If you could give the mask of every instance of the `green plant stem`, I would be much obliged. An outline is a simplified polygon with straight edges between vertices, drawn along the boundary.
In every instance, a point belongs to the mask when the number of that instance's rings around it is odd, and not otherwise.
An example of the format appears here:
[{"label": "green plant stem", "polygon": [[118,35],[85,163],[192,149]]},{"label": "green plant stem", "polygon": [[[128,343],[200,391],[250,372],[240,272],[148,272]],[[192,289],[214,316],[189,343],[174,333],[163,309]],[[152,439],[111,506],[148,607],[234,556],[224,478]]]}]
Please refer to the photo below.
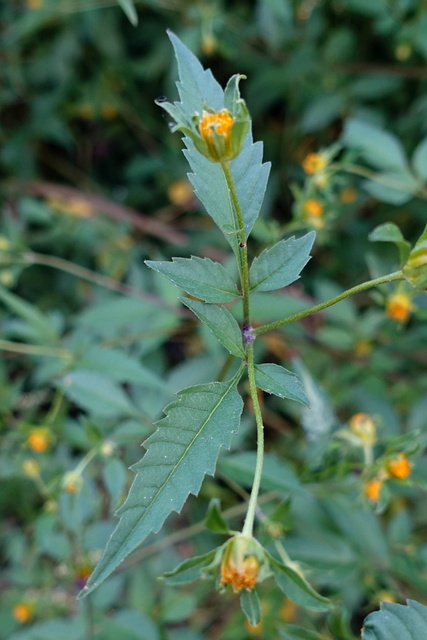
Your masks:
[{"label": "green plant stem", "polygon": [[44,347],[46,346],[18,343],[0,339],[0,350],[3,350],[18,353],[36,356],[43,356],[63,358],[71,361],[73,358],[72,354],[68,350],[49,347]]},{"label": "green plant stem", "polygon": [[264,325],[253,330],[251,335],[258,336],[268,331],[298,320],[316,313],[325,309],[335,304],[348,297],[366,290],[370,288],[391,282],[405,279],[401,270],[387,275],[370,280],[355,286],[345,291],[339,295],[327,301],[296,313],[283,319]]},{"label": "green plant stem", "polygon": [[[245,347],[250,393],[256,421],[257,433],[257,456],[254,477],[242,534],[248,537],[252,536],[263,466],[264,452],[264,429],[261,408],[259,402],[255,378],[255,368],[253,346],[252,340],[246,340]],[[240,250],[239,257],[239,265],[243,306],[243,318],[244,328],[249,329],[250,325],[250,286],[247,241],[243,216],[229,162],[221,164],[230,195],[233,210],[237,224]]]},{"label": "green plant stem", "polygon": [[28,252],[16,257],[11,255],[7,261],[11,263],[17,263],[31,265],[43,265],[63,271],[75,276],[81,279],[130,297],[136,298],[153,303],[160,307],[174,312],[184,317],[191,317],[191,313],[187,313],[186,309],[172,308],[161,300],[156,296],[146,292],[142,292],[114,279],[86,268],[64,259],[56,256],[41,254],[33,252]]},{"label": "green plant stem", "polygon": [[247,241],[243,216],[233,178],[229,162],[225,162],[221,164],[231,198],[232,206],[236,219],[238,231],[239,245],[239,265],[243,303],[243,321],[246,326],[249,326],[250,322],[249,298],[250,292],[249,270],[247,248]]},{"label": "green plant stem", "polygon": [[244,536],[252,537],[252,535],[261,480],[264,455],[264,428],[262,414],[258,396],[255,378],[255,369],[253,349],[253,344],[252,342],[247,345],[247,360],[250,391],[256,421],[257,433],[257,455],[253,482],[246,516],[242,532]]},{"label": "green plant stem", "polygon": [[362,166],[352,164],[343,166],[333,163],[329,166],[331,170],[342,171],[363,177],[376,182],[390,188],[415,195],[423,199],[427,199],[427,190],[420,185],[419,189],[416,194],[412,189],[401,184],[397,184],[392,180],[383,177],[382,175]]}]

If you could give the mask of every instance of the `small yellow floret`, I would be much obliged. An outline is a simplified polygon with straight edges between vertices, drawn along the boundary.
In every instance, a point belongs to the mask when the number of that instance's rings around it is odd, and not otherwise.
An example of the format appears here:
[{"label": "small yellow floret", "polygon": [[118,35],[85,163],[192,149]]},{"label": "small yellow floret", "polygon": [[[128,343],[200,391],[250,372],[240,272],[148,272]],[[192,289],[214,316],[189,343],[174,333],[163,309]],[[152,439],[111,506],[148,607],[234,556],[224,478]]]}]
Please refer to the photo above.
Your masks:
[{"label": "small yellow floret", "polygon": [[322,203],[315,199],[309,199],[304,203],[303,210],[307,216],[320,217],[323,215],[324,207]]},{"label": "small yellow floret", "polygon": [[389,317],[394,320],[401,323],[406,323],[409,319],[413,307],[411,299],[407,294],[403,293],[394,293],[388,300],[386,306],[386,312]]},{"label": "small yellow floret", "polygon": [[21,624],[25,624],[29,622],[32,617],[33,611],[33,607],[29,604],[24,602],[20,602],[14,606],[12,612],[13,616],[17,622]]},{"label": "small yellow floret", "polygon": [[47,450],[50,444],[51,440],[51,434],[50,430],[46,427],[39,427],[41,428],[36,428],[31,431],[27,439],[27,444],[34,452],[38,453],[42,453]]},{"label": "small yellow floret", "polygon": [[232,557],[226,557],[221,566],[221,583],[231,585],[235,593],[239,593],[242,589],[251,590],[255,587],[258,575],[260,564],[257,558],[252,555],[243,559],[237,564]]},{"label": "small yellow floret", "polygon": [[380,498],[381,491],[383,484],[382,480],[376,479],[372,479],[365,484],[364,493],[367,498],[373,502],[377,502]]},{"label": "small yellow floret", "polygon": [[322,155],[318,153],[311,153],[307,155],[303,161],[302,166],[304,170],[307,174],[311,175],[322,172],[326,168],[327,164],[326,158]]},{"label": "small yellow floret", "polygon": [[226,138],[230,137],[231,133],[231,129],[235,120],[228,110],[225,109],[216,113],[210,113],[203,111],[202,118],[199,123],[199,132],[208,144],[213,142],[213,130],[215,129],[216,133],[225,137]]},{"label": "small yellow floret", "polygon": [[390,476],[399,479],[404,479],[408,478],[411,474],[413,463],[409,461],[404,453],[400,453],[397,457],[389,461],[386,466],[386,469]]}]

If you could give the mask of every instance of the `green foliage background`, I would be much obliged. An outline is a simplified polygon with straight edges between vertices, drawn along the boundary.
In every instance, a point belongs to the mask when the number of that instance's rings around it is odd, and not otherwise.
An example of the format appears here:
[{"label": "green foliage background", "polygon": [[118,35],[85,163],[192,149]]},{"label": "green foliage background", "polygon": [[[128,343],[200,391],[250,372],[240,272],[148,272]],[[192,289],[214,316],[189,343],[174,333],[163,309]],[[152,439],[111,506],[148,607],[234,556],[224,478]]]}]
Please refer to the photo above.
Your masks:
[{"label": "green foliage background", "polygon": [[[286,550],[308,571],[309,579],[336,604],[330,614],[310,614],[288,602],[267,582],[260,593],[264,615],[263,629],[248,629],[234,597],[214,594],[211,585],[168,587],[155,579],[188,555],[208,553],[219,537],[203,529],[209,499],[217,497],[236,527],[244,513],[241,501],[251,483],[254,464],[252,419],[248,413],[229,453],[220,457],[217,478],[205,479],[199,499],[191,498],[180,515],[176,516],[86,602],[77,604],[74,597],[101,553],[132,479],[127,468],[141,457],[139,445],[179,388],[217,379],[226,353],[179,302],[176,288],[142,262],[197,255],[227,262],[228,244],[207,219],[184,180],[188,169],[178,136],[169,135],[167,119],[153,102],[158,96],[176,97],[176,71],[165,29],[172,28],[223,84],[234,72],[248,75],[241,88],[254,121],[254,140],[264,140],[264,158],[273,165],[261,219],[254,225],[252,253],[272,245],[287,231],[312,228],[302,213],[306,199],[318,199],[325,207],[325,222],[302,280],[283,292],[254,295],[253,312],[259,322],[268,322],[323,300],[364,279],[398,268],[398,253],[390,243],[372,244],[367,238],[377,225],[393,221],[413,245],[425,225],[427,164],[426,9],[416,0],[375,0],[219,2],[172,0],[135,3],[139,23],[134,28],[118,6],[92,0],[32,0],[2,3],[0,16],[3,43],[0,90],[1,219],[0,224],[1,427],[0,496],[2,563],[0,637],[27,640],[38,637],[67,640],[124,638],[134,640],[266,637],[358,639],[364,617],[383,599],[426,601],[425,437],[427,425],[427,308],[425,294],[413,295],[416,308],[408,324],[397,323],[385,315],[385,303],[394,286],[348,300],[311,319],[256,340],[258,357],[285,365],[296,358],[313,411],[266,396],[267,463],[262,486],[275,497],[262,503],[268,517],[284,531]],[[379,458],[405,449],[416,463],[409,483],[388,483],[377,513],[363,498],[358,453],[335,435],[356,412],[375,415],[380,432]],[[339,142],[344,146],[335,156],[339,171],[320,189],[300,167],[306,155]],[[48,448],[38,454],[29,445],[30,435],[40,428],[48,433]],[[12,612],[23,601],[32,611],[28,624],[19,624]],[[384,179],[382,184],[345,169],[356,163]],[[28,460],[39,464],[40,475],[28,475]],[[77,478],[83,484],[73,493],[64,489]],[[21,354],[10,343],[32,346]]]}]

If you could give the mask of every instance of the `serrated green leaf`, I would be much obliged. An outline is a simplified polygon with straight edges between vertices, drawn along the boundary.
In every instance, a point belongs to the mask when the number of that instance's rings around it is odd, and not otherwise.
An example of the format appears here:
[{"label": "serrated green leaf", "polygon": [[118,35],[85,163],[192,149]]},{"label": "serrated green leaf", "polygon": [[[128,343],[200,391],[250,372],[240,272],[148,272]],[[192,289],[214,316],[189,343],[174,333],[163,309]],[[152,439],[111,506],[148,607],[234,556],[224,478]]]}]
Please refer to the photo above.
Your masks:
[{"label": "serrated green leaf", "polygon": [[59,338],[57,334],[56,330],[49,317],[42,313],[38,308],[7,290],[7,289],[0,285],[0,300],[13,313],[19,316],[24,320],[35,330],[35,334],[40,342],[44,344],[51,344],[57,342]]},{"label": "serrated green leaf", "polygon": [[418,145],[415,150],[412,157],[412,165],[417,175],[421,180],[426,181],[427,179],[427,137],[425,137]]},{"label": "serrated green leaf", "polygon": [[422,290],[427,290],[427,225],[410,253],[407,261],[402,270],[406,279],[412,287]]},{"label": "serrated green leaf", "polygon": [[276,395],[282,398],[288,398],[302,403],[308,405],[309,403],[300,380],[297,375],[276,364],[260,364],[255,366],[255,376],[256,384],[263,390],[268,393]]},{"label": "serrated green leaf", "polygon": [[[213,76],[210,70],[204,70],[199,61],[173,33],[169,33],[178,63],[179,79],[177,83],[180,100],[172,105],[162,104],[174,119],[179,121],[180,113],[187,119],[197,115],[201,116],[203,109],[207,106],[218,112],[225,108],[224,92]],[[223,232],[234,251],[238,253],[237,227],[229,192],[223,171],[219,163],[212,162],[196,150],[190,137],[186,136],[184,141],[187,148],[184,152],[193,172],[188,176],[195,189],[196,194],[210,215]],[[246,234],[248,236],[259,213],[263,199],[270,169],[270,163],[262,163],[262,153],[263,145],[259,142],[253,143],[251,133],[247,134],[241,153],[229,163],[243,214]],[[227,93],[227,99],[236,93],[239,76],[234,76]]]},{"label": "serrated green leaf", "polygon": [[220,506],[220,502],[218,498],[213,498],[210,502],[207,513],[205,523],[206,528],[213,532],[218,533],[229,534],[230,532],[229,528],[222,514]]},{"label": "serrated green leaf", "polygon": [[229,382],[202,384],[179,391],[177,399],[165,408],[166,416],[157,423],[157,430],[145,443],[147,451],[142,460],[132,467],[136,475],[125,503],[117,512],[120,520],[100,561],[88,581],[87,587],[80,595],[85,596],[102,583],[119,564],[151,533],[159,531],[165,520],[172,511],[179,512],[190,493],[197,494],[205,474],[213,475],[220,447],[229,448],[232,435],[238,428],[243,402],[235,387],[242,372],[238,372]]},{"label": "serrated green leaf", "polygon": [[406,605],[391,603],[381,603],[381,609],[368,615],[365,620],[362,632],[362,640],[420,640],[425,637],[427,626],[427,607],[413,600],[408,600]]},{"label": "serrated green leaf", "polygon": [[392,134],[370,123],[355,119],[350,119],[345,122],[342,138],[344,144],[354,149],[359,150],[362,158],[375,167],[381,170],[407,171],[407,159],[403,148],[399,140]]},{"label": "serrated green leaf", "polygon": [[185,560],[181,563],[172,571],[164,573],[162,578],[167,584],[174,585],[179,585],[191,583],[201,578],[202,571],[211,564],[217,552],[217,548],[200,556],[193,557]]},{"label": "serrated green leaf", "polygon": [[278,585],[287,597],[302,606],[316,610],[323,610],[328,609],[330,605],[329,600],[325,598],[315,591],[302,575],[298,573],[292,568],[283,564],[266,551],[269,560],[273,575]]},{"label": "serrated green leaf", "polygon": [[117,1],[133,26],[136,26],[138,23],[138,17],[132,0],[117,0]]},{"label": "serrated green leaf", "polygon": [[218,340],[232,355],[243,358],[245,355],[242,344],[242,334],[238,324],[229,311],[224,307],[219,307],[215,305],[210,305],[187,298],[181,298],[182,302],[206,325]]},{"label": "serrated green leaf", "polygon": [[391,222],[387,222],[376,227],[368,236],[370,241],[385,242],[390,242],[395,244],[399,251],[400,259],[400,263],[404,264],[408,257],[411,247],[408,241],[405,240],[398,226]]},{"label": "serrated green leaf", "polygon": [[240,602],[241,608],[247,619],[252,626],[255,626],[260,623],[261,619],[261,608],[259,598],[255,590],[254,589],[250,591],[244,590],[240,593]]},{"label": "serrated green leaf", "polygon": [[271,248],[265,250],[257,257],[253,261],[250,272],[251,291],[269,291],[281,288],[289,285],[299,278],[301,271],[310,259],[310,253],[315,237],[315,232],[311,231],[302,237],[298,239],[294,237],[279,242]]},{"label": "serrated green leaf", "polygon": [[67,397],[80,407],[98,416],[107,417],[114,417],[121,416],[134,417],[139,416],[139,412],[132,404],[122,389],[109,378],[104,375],[90,371],[76,370],[67,374],[57,385],[61,389]]},{"label": "serrated green leaf", "polygon": [[192,256],[191,258],[172,258],[172,262],[154,261],[145,261],[146,265],[164,275],[172,282],[179,287],[183,289],[188,293],[201,299],[208,303],[219,303],[230,302],[240,296],[236,283],[221,264],[213,261],[208,258],[201,258]]}]

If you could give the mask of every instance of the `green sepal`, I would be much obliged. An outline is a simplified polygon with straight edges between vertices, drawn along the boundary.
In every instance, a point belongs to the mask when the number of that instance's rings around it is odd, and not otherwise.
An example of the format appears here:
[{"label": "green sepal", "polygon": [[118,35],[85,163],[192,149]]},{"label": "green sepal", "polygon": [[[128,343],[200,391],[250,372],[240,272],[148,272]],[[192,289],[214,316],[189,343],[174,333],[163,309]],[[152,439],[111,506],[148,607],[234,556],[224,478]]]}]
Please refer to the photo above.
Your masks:
[{"label": "green sepal", "polygon": [[209,303],[219,303],[230,302],[241,296],[234,280],[220,263],[212,261],[208,258],[202,258],[193,256],[190,258],[172,258],[172,262],[166,261],[144,261],[147,266],[165,276],[174,284],[184,290],[191,295],[199,298]]},{"label": "green sepal", "polygon": [[407,261],[402,270],[407,282],[416,289],[427,291],[427,224],[424,231],[418,240],[410,253]]},{"label": "green sepal", "polygon": [[181,298],[181,300],[208,328],[223,346],[233,355],[241,358],[245,357],[245,353],[243,349],[242,336],[238,323],[231,314],[225,307],[207,304],[187,298]]},{"label": "green sepal", "polygon": [[400,266],[404,265],[410,253],[411,247],[410,243],[404,238],[398,226],[391,222],[387,222],[375,227],[368,237],[370,241],[377,242],[390,242],[395,244],[399,252],[400,262]]},{"label": "green sepal", "polygon": [[255,626],[261,622],[261,608],[259,598],[257,593],[255,589],[250,590],[252,591],[244,590],[240,593],[240,604],[241,608],[247,619],[252,626]]},{"label": "green sepal", "polygon": [[215,533],[226,534],[232,534],[222,514],[220,506],[220,502],[218,498],[213,498],[209,504],[207,513],[205,523],[206,528]]},{"label": "green sepal", "polygon": [[309,402],[304,391],[302,384],[298,376],[290,371],[279,365],[267,363],[268,364],[260,364],[255,366],[255,378],[257,386],[268,393],[276,395],[281,398],[288,398],[309,406]]},{"label": "green sepal", "polygon": [[161,580],[165,581],[168,585],[181,585],[188,584],[204,577],[203,572],[213,561],[217,552],[217,548],[203,555],[193,557],[185,560],[170,572],[166,572],[161,576]]},{"label": "green sepal", "polygon": [[290,566],[287,566],[279,561],[266,551],[266,555],[268,558],[273,575],[276,582],[285,595],[299,605],[316,610],[327,610],[330,606],[330,601],[326,598],[320,595],[306,580],[303,576]]}]

